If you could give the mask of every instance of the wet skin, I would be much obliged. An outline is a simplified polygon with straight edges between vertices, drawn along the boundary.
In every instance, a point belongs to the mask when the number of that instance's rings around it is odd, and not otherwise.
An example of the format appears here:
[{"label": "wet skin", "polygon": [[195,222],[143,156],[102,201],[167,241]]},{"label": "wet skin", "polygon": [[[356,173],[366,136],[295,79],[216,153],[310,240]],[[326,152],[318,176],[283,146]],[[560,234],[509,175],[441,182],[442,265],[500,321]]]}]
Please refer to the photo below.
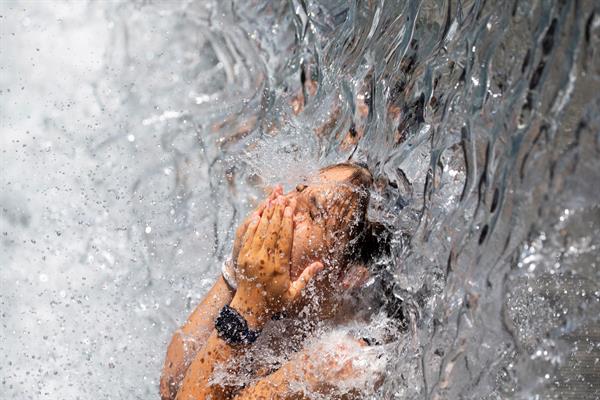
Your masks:
[{"label": "wet skin", "polygon": [[[361,187],[354,187],[348,181],[358,169],[353,166],[341,165],[321,171],[318,176],[297,186],[295,190],[283,195],[282,187],[276,187],[271,194],[237,229],[232,255],[236,268],[237,291],[230,291],[222,278],[215,284],[209,295],[195,311],[180,332],[176,332],[168,352],[161,384],[162,399],[173,399],[176,393],[179,399],[196,398],[208,395],[217,398],[229,397],[227,388],[208,384],[214,367],[244,350],[231,348],[215,334],[212,323],[220,306],[228,304],[242,314],[252,328],[261,329],[274,312],[285,310],[293,317],[300,308],[304,308],[302,330],[309,329],[310,322],[330,317],[335,313],[336,295],[349,286],[349,269],[343,255],[357,221],[364,219],[366,203],[361,195],[370,183],[370,176]],[[285,390],[288,373],[302,367],[307,361],[290,360],[290,364],[256,384],[278,380],[277,389]],[[305,311],[312,302],[314,313]],[[187,346],[181,341],[184,337],[193,347]],[[246,393],[250,399],[260,392]],[[274,389],[271,382],[266,390]]]},{"label": "wet skin", "polygon": [[[329,258],[330,249],[325,247],[335,240],[339,241],[349,235],[341,229],[344,223],[348,223],[360,213],[356,200],[346,196],[347,192],[340,195],[339,191],[341,187],[348,189],[349,185],[345,180],[349,178],[355,170],[351,168],[336,168],[320,172],[318,176],[311,180],[297,185],[295,190],[284,195],[281,186],[276,186],[267,200],[259,206],[255,212],[241,225],[236,234],[233,253],[234,261],[237,257],[243,236],[251,219],[261,215],[266,206],[282,196],[286,202],[295,201],[293,241],[290,274],[292,279],[296,279],[306,267],[313,262]],[[336,238],[336,234],[342,235]]]},{"label": "wet skin", "polygon": [[[280,186],[276,187],[268,198],[248,219],[237,232],[233,255],[235,260],[239,252],[239,244],[243,239],[250,221],[264,215],[263,211],[278,202],[284,204],[293,205],[293,219],[294,223],[289,273],[291,282],[296,281],[307,268],[316,263],[323,264],[323,271],[312,284],[316,288],[311,293],[311,298],[298,299],[295,309],[304,308],[310,301],[320,303],[318,313],[314,313],[309,317],[321,319],[330,317],[335,311],[335,297],[345,286],[341,284],[344,280],[344,272],[349,269],[345,263],[342,255],[356,220],[364,217],[364,205],[359,200],[358,192],[367,190],[363,187],[355,187],[347,182],[357,167],[341,167],[322,171],[314,178],[296,186],[296,189],[284,195]],[[364,274],[364,270],[357,273]]]}]

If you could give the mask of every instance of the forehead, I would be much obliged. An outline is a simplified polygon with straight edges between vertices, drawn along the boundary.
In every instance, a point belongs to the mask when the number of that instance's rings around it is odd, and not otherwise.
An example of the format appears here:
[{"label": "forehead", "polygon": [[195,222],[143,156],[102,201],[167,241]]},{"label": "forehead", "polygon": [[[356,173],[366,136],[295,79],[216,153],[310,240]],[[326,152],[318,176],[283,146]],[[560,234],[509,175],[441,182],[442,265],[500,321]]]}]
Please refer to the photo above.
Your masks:
[{"label": "forehead", "polygon": [[[318,172],[318,174],[308,177],[302,182],[300,182],[296,188],[287,193],[287,196],[297,197],[295,196],[305,197],[311,193],[318,191],[328,190],[340,184],[347,184],[349,179],[353,174],[355,170],[351,167],[343,166],[323,169]],[[306,188],[306,190],[298,190],[302,185]]]},{"label": "forehead", "polygon": [[335,182],[346,181],[354,173],[354,169],[350,167],[342,166],[341,167],[331,168],[319,171],[319,180],[326,182]]}]

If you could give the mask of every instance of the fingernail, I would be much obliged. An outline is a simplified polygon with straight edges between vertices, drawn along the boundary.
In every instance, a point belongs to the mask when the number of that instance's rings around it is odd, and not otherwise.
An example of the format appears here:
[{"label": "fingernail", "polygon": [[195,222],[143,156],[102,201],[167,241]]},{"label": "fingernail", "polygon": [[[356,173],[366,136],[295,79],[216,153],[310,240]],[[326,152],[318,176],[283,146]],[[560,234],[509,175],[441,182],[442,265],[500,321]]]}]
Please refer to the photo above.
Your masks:
[{"label": "fingernail", "polygon": [[293,213],[291,208],[290,207],[286,207],[284,211],[284,216],[289,218],[290,217],[291,217]]}]

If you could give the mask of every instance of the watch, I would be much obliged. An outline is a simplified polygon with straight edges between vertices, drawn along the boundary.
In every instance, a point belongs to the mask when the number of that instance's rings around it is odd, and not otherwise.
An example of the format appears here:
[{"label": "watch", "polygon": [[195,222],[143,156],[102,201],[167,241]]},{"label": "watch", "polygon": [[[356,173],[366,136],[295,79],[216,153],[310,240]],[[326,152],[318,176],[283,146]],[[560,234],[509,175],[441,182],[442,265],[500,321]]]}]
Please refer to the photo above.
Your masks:
[{"label": "watch", "polygon": [[226,304],[221,310],[215,321],[215,328],[220,338],[230,344],[250,344],[256,341],[261,331],[256,331],[249,329],[248,324],[244,317],[231,307]]}]

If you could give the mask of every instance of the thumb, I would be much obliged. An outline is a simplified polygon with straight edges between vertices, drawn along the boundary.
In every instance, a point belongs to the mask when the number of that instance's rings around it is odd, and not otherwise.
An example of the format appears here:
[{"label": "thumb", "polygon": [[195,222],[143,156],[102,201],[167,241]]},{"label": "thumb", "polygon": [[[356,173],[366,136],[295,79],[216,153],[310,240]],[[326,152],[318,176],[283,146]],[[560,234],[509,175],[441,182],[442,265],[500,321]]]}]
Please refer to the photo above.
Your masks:
[{"label": "thumb", "polygon": [[314,262],[304,269],[304,270],[298,279],[292,282],[288,290],[287,297],[289,301],[294,301],[301,293],[307,285],[315,276],[318,273],[325,268],[321,262]]}]

